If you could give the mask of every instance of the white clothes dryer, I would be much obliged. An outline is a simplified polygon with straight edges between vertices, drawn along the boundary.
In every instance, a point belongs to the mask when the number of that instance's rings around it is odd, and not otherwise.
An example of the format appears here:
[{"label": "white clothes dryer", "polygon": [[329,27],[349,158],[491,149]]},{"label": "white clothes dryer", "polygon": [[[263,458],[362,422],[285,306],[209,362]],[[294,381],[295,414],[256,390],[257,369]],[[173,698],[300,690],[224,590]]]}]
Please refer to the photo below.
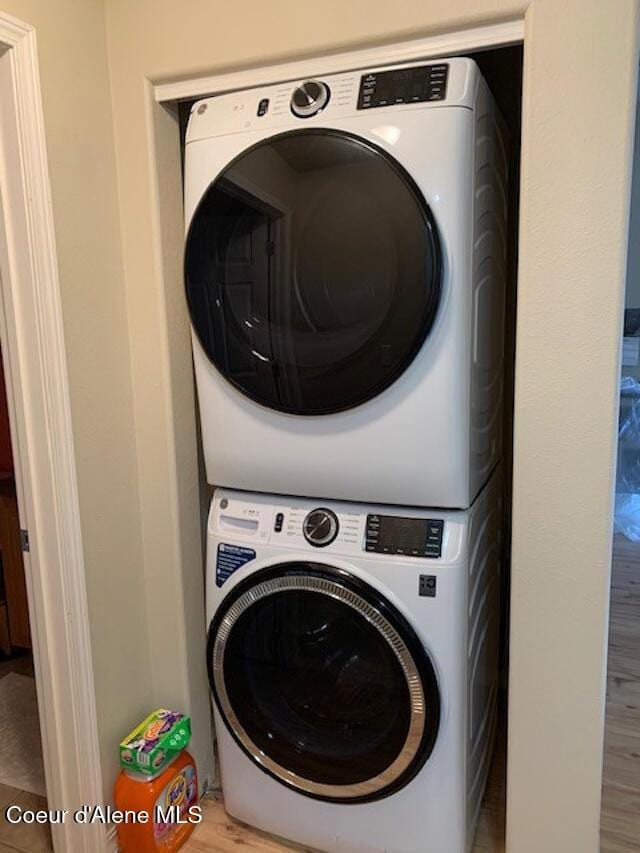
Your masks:
[{"label": "white clothes dryer", "polygon": [[212,689],[225,808],[232,816],[261,829],[317,849],[337,852],[466,853],[471,847],[491,757],[497,692],[500,536],[500,474],[498,470],[468,511],[439,511],[286,498],[223,490],[215,492],[208,523],[207,566],[208,667]]},{"label": "white clothes dryer", "polygon": [[210,484],[271,493],[450,508],[469,507],[501,455],[501,432],[506,196],[506,154],[494,100],[474,61],[458,59],[352,72],[222,95],[197,102],[190,113],[185,149],[186,282],[207,476]]}]

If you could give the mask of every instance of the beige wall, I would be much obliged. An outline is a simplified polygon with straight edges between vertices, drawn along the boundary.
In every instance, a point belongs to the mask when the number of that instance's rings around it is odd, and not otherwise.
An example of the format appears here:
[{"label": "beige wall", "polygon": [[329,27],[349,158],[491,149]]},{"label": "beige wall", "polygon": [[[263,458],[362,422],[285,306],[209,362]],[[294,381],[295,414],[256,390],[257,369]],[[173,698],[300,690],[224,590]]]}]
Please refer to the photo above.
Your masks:
[{"label": "beige wall", "polygon": [[612,518],[611,505],[617,420],[619,354],[626,260],[629,188],[638,54],[638,3],[630,0],[613,4],[581,0],[533,1],[526,22],[514,440],[513,555],[511,614],[508,803],[509,853],[599,851],[598,836]]},{"label": "beige wall", "polygon": [[194,749],[207,773],[211,763],[209,710],[201,699],[207,697],[199,510],[191,355],[182,279],[180,152],[177,122],[164,108],[151,102],[150,80],[182,77],[327,50],[426,33],[445,20],[459,27],[501,14],[513,17],[523,10],[523,3],[486,0],[458,4],[457,13],[448,2],[384,4],[329,2],[314,12],[311,27],[307,8],[289,0],[260,4],[252,2],[233,4],[200,0],[186,4],[170,0],[108,0],[106,7],[131,344],[143,533],[148,594],[155,618],[150,627],[151,644],[162,663],[154,672],[154,688],[190,708],[194,721]]},{"label": "beige wall", "polygon": [[60,275],[79,486],[82,532],[86,565],[103,773],[107,792],[112,786],[117,764],[117,741],[148,706],[150,693],[149,658],[142,559],[131,375],[121,251],[103,3],[96,0],[0,0],[1,9],[36,27]]},{"label": "beige wall", "polygon": [[[516,671],[511,690],[509,797],[509,853],[596,853],[598,833],[604,662],[609,564],[615,382],[625,247],[631,108],[637,55],[637,5],[631,0],[616,2],[616,14],[598,0],[525,2],[462,0],[426,3],[416,0],[387,4],[328,2],[313,8],[287,0],[268,3],[155,0],[108,0],[107,15],[126,282],[131,333],[134,394],[136,400],[146,565],[166,579],[153,598],[157,611],[175,619],[172,595],[180,591],[184,618],[192,617],[199,592],[192,580],[196,565],[194,427],[187,321],[181,295],[179,228],[179,156],[176,123],[162,108],[149,103],[151,82],[238,68],[517,16],[526,9],[524,182],[518,329],[512,659]],[[175,654],[187,662],[203,646],[196,631]],[[169,202],[158,220],[157,196],[161,188]],[[153,160],[154,145],[161,151],[161,170]],[[167,520],[158,538],[158,519]],[[172,495],[160,487],[171,482]]]},{"label": "beige wall", "polygon": [[152,102],[149,80],[172,79],[515,17],[527,8],[526,23],[522,228],[516,383],[512,655],[509,775],[509,853],[596,853],[597,837],[617,352],[625,251],[631,117],[637,53],[637,3],[617,0],[615,16],[601,0],[430,0],[326,2],[313,9],[292,0],[217,2],[210,0],[106,0],[107,40],[100,0],[1,0],[3,8],[37,27],[65,317],[105,779],[109,786],[115,769],[115,743],[128,724],[154,702],[187,708],[194,717],[194,745],[202,770],[212,768],[203,648],[203,597],[194,408],[187,320],[182,294],[179,147],[175,117]]},{"label": "beige wall", "polygon": [[[638,101],[636,112],[636,119],[634,149],[634,158],[629,230],[628,262],[625,306],[634,309],[640,308],[640,101]],[[633,375],[639,373],[637,368]]]}]

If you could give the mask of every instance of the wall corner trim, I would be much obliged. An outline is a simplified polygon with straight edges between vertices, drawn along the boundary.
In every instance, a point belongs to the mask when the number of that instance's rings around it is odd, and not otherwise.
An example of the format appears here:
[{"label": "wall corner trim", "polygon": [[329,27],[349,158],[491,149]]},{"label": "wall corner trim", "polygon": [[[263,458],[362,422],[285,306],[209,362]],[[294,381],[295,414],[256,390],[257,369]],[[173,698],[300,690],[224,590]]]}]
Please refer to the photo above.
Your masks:
[{"label": "wall corner trim", "polygon": [[[21,523],[29,529],[31,547],[25,565],[49,808],[74,809],[83,804],[102,803],[103,797],[85,573],[59,281],[35,28],[0,12],[0,57],[4,123],[0,121],[0,165],[3,191],[0,242],[0,259],[3,263],[1,322],[14,446],[17,450],[16,477]],[[99,825],[79,825],[70,820],[52,828],[56,851],[95,853],[107,849],[106,827]]]}]

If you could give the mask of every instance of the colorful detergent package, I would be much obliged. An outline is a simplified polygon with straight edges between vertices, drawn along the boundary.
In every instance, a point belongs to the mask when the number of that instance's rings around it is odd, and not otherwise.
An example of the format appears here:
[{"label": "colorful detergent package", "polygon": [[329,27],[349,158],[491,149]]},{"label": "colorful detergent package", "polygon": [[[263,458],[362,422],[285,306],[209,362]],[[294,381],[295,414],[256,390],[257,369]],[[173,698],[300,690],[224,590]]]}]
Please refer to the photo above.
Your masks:
[{"label": "colorful detergent package", "polygon": [[198,802],[198,778],[194,760],[186,749],[191,735],[190,719],[185,715],[165,709],[158,709],[151,714],[119,744],[121,769],[114,788],[114,801],[119,812],[117,825],[120,853],[175,853],[185,842],[201,818]]},{"label": "colorful detergent package", "polygon": [[153,712],[128,735],[120,744],[120,764],[123,769],[137,772],[147,776],[156,775],[180,753],[188,745],[191,735],[191,724],[188,716],[165,709],[158,709]]}]

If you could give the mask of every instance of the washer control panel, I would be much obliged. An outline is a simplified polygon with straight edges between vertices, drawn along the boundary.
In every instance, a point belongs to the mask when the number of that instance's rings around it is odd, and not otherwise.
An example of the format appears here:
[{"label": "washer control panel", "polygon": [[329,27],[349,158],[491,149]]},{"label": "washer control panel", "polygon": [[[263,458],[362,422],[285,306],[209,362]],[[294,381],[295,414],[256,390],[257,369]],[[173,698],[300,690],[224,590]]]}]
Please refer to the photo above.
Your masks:
[{"label": "washer control panel", "polygon": [[310,559],[322,554],[355,558],[368,552],[373,560],[384,557],[454,559],[460,549],[460,536],[464,526],[460,519],[460,512],[440,513],[436,511],[385,506],[360,505],[347,502],[253,494],[225,489],[217,489],[213,499],[208,524],[208,533],[230,549],[224,556],[242,557],[247,547],[260,554],[260,548],[267,547],[306,553]]},{"label": "washer control panel", "polygon": [[359,110],[378,107],[444,100],[446,95],[449,66],[446,62],[423,66],[368,73],[361,77],[357,107]]},{"label": "washer control panel", "polygon": [[371,552],[429,558],[441,558],[444,523],[441,519],[418,518],[373,514],[369,514],[367,518],[365,543],[366,551]]}]

